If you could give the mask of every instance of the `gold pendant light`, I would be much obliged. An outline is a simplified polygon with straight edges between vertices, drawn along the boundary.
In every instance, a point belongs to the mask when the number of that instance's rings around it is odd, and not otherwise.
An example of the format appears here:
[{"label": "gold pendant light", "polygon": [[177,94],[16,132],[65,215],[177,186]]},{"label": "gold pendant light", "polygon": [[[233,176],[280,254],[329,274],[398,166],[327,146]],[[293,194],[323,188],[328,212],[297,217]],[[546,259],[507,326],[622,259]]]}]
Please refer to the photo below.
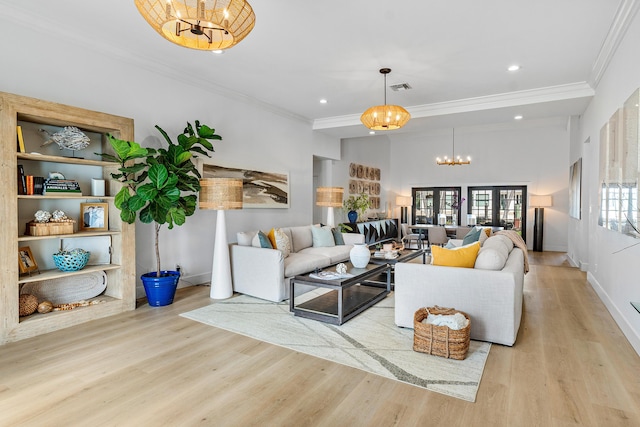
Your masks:
[{"label": "gold pendant light", "polygon": [[243,40],[251,31],[255,24],[255,15],[250,5],[244,0],[134,0],[137,9],[148,23],[164,38],[178,45],[189,48],[208,51],[228,49]]},{"label": "gold pendant light", "polygon": [[450,158],[445,155],[444,160],[438,157],[436,160],[437,165],[447,165],[451,166],[460,165],[467,165],[471,163],[471,159],[468,155],[465,161],[459,156],[455,157],[455,129],[452,129],[452,146],[453,144],[452,153],[452,157]]},{"label": "gold pendant light", "polygon": [[383,68],[379,70],[384,76],[384,105],[380,105],[369,108],[361,116],[361,122],[368,128],[372,130],[393,130],[398,129],[405,125],[411,117],[408,111],[402,107],[397,105],[386,105],[386,75],[391,72],[391,68]]}]

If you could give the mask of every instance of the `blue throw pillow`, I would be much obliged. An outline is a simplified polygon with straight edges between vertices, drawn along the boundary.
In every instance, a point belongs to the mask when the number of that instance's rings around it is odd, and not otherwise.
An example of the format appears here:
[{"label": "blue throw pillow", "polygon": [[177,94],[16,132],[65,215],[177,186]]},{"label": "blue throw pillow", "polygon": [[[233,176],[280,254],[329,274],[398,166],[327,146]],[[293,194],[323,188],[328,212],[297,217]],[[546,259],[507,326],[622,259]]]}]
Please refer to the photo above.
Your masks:
[{"label": "blue throw pillow", "polygon": [[335,242],[335,245],[343,245],[345,244],[344,239],[340,230],[335,228],[332,228],[333,237]]},{"label": "blue throw pillow", "polygon": [[480,237],[480,233],[484,231],[480,228],[473,227],[467,234],[463,239],[462,246],[478,241]]},{"label": "blue throw pillow", "polygon": [[259,230],[258,235],[259,240],[262,248],[266,248],[273,249],[273,246],[270,241],[268,237],[264,232],[260,231]]}]

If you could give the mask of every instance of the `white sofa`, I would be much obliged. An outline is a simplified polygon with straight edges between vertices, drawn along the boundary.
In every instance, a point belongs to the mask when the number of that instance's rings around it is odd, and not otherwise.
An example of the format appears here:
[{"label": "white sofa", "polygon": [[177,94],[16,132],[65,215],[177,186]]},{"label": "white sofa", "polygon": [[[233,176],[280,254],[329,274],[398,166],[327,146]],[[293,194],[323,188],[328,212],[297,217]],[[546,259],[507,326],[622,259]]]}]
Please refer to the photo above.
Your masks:
[{"label": "white sofa", "polygon": [[[234,291],[270,301],[279,302],[289,298],[289,282],[292,277],[314,271],[317,268],[322,268],[348,260],[350,251],[354,243],[364,243],[364,235],[352,233],[341,233],[345,244],[327,247],[313,247],[312,225],[280,228],[287,236],[291,245],[291,253],[285,257],[282,250],[257,247],[250,244],[257,231],[238,233],[238,244],[232,244],[230,253],[233,285]],[[312,288],[296,287],[296,294],[302,294]]]},{"label": "white sofa", "polygon": [[478,260],[483,251],[487,252],[487,242],[499,236],[494,236],[485,241],[476,261],[476,268],[465,268],[413,263],[398,263],[395,267],[395,324],[400,327],[413,328],[414,313],[421,307],[436,306],[451,307],[469,314],[471,321],[471,339],[485,341],[511,346],[515,343],[522,315],[525,252],[511,244],[506,261],[500,270],[481,269]]}]

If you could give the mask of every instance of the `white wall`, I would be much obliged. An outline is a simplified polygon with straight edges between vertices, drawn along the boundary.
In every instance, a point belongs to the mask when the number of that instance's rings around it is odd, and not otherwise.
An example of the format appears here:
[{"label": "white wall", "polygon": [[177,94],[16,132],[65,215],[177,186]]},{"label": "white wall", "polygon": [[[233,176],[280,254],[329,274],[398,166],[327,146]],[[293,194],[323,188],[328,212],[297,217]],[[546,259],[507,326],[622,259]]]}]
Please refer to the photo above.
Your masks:
[{"label": "white wall", "polygon": [[[387,213],[387,204],[390,200],[388,193],[391,181],[390,160],[390,148],[388,135],[384,134],[365,138],[358,138],[346,139],[342,141],[341,156],[339,161],[334,162],[333,173],[333,179],[334,185],[345,187],[345,199],[349,197],[349,167],[350,163],[354,163],[372,167],[379,168],[381,172],[380,179],[381,189],[379,209],[371,209],[366,213],[381,212]],[[347,215],[344,209],[336,210],[336,223],[344,222],[348,222]],[[397,211],[394,217],[398,218]]]},{"label": "white wall", "polygon": [[[442,129],[420,134],[391,133],[371,138],[348,139],[343,141],[343,160],[347,171],[348,162],[364,158],[383,166],[383,186],[387,193],[384,201],[390,201],[395,217],[399,217],[399,210],[395,205],[395,195],[410,196],[412,187],[433,186],[461,186],[465,198],[468,185],[526,185],[530,194],[552,194],[554,207],[545,209],[544,250],[567,251],[568,174],[569,132],[566,120],[561,118],[535,122],[523,122],[514,124],[455,129],[456,154],[472,156],[472,165],[458,166],[437,166],[434,159],[452,154],[452,129]],[[533,209],[529,209],[527,220],[527,244],[532,247]],[[462,216],[462,224],[466,223],[466,216]],[[461,208],[466,212],[466,201]],[[347,174],[343,179],[348,180]]]},{"label": "white wall", "polygon": [[[339,140],[312,133],[310,124],[247,102],[243,99],[234,99],[210,92],[199,86],[181,83],[179,78],[157,74],[153,64],[144,63],[142,59],[123,61],[117,52],[99,52],[42,30],[36,25],[27,30],[13,21],[8,15],[0,16],[0,50],[5,58],[12,58],[0,67],[0,91],[8,92],[133,118],[135,122],[135,140],[146,146],[160,144],[159,134],[153,125],[158,124],[173,136],[182,131],[187,121],[199,120],[215,128],[224,140],[215,143],[215,154],[208,162],[225,166],[288,173],[290,182],[290,209],[248,209],[226,212],[228,240],[235,241],[236,231],[251,229],[269,229],[274,226],[309,224],[312,219],[313,189],[312,179],[313,157],[317,150],[324,155],[336,155],[340,149]],[[200,283],[210,281],[216,216],[215,211],[197,211],[184,226],[161,232],[162,268],[172,269],[179,263],[183,269],[185,282]],[[138,222],[136,232],[137,275],[154,270],[152,227]]]},{"label": "white wall", "polygon": [[640,57],[638,53],[640,46],[640,17],[636,16],[596,89],[596,94],[583,116],[581,123],[581,136],[579,141],[590,140],[588,144],[573,147],[572,153],[582,151],[583,161],[583,211],[589,213],[581,224],[573,224],[570,228],[570,253],[581,254],[580,246],[583,239],[588,237],[588,279],[637,352],[640,353],[640,314],[630,305],[631,301],[640,302],[640,245],[632,247],[638,240],[603,228],[597,225],[599,211],[598,196],[599,133],[601,128],[611,116],[640,85]]}]

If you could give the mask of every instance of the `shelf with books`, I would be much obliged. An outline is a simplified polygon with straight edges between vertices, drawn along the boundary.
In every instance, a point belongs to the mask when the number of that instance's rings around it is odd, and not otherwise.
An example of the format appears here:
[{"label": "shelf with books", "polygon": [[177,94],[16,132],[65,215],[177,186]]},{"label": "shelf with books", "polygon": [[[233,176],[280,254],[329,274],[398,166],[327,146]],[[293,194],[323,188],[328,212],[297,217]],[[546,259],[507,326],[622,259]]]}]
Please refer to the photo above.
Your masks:
[{"label": "shelf with books", "polygon": [[[18,141],[10,150],[0,150],[0,162],[7,167],[0,168],[0,178],[17,184],[0,187],[0,197],[5,203],[0,208],[3,220],[0,224],[0,231],[4,237],[0,242],[0,312],[0,345],[114,314],[135,309],[135,225],[122,222],[113,202],[121,184],[111,179],[111,173],[117,172],[118,167],[116,163],[102,161],[96,153],[113,152],[107,138],[107,133],[126,140],[133,140],[133,119],[126,118],[6,93],[0,92],[0,123],[0,140],[3,144],[16,143],[16,130],[20,125],[24,150]],[[107,277],[107,289],[100,297],[109,301],[105,304],[43,315],[38,313],[25,317],[19,317],[18,302],[21,287],[26,283],[55,279],[84,274],[103,270]],[[65,228],[32,236],[24,233],[38,211],[54,212],[58,209],[75,222],[71,233]],[[57,180],[68,179],[76,182],[83,193],[25,194],[21,176]],[[66,247],[91,249],[91,261],[83,269],[73,272],[62,271],[56,268],[52,255]],[[68,127],[75,127],[89,138],[89,145],[83,150],[71,150],[48,142],[49,137]],[[82,208],[85,203],[103,206],[106,229],[78,231]],[[16,260],[18,249],[28,251],[31,261],[37,264],[37,269],[25,268]],[[94,180],[105,182],[104,195],[90,195]],[[32,273],[20,275],[20,271]],[[62,187],[61,182],[53,183]]]}]

